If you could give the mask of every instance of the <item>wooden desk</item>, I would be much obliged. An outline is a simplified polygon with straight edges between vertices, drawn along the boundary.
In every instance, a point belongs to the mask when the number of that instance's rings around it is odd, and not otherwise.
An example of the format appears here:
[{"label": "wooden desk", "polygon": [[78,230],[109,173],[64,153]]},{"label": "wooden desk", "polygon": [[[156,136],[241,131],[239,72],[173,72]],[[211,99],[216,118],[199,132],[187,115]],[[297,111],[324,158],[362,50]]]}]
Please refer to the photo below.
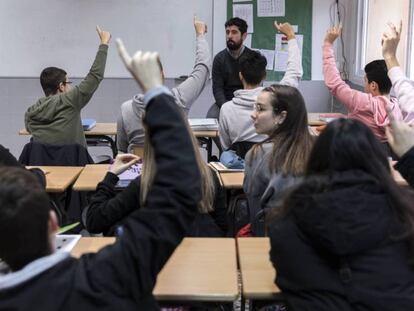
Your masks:
[{"label": "wooden desk", "polygon": [[[236,250],[235,245],[235,240],[231,238],[185,238],[175,251],[159,274],[157,280],[153,293],[157,300],[172,301],[233,301],[237,299],[238,295]],[[89,252],[94,252],[107,245],[114,243],[114,238],[104,238],[96,237],[94,238],[81,238],[78,243],[71,252],[74,257],[78,257],[82,254]]]},{"label": "wooden desk", "polygon": [[46,192],[64,192],[76,179],[81,173],[84,167],[62,166],[28,166],[25,168],[34,168],[34,167],[42,169],[46,174]]},{"label": "wooden desk", "polygon": [[326,122],[324,121],[319,120],[319,116],[322,112],[320,113],[308,113],[308,124],[311,126],[318,126],[326,124]]},{"label": "wooden desk", "polygon": [[[117,132],[117,128],[116,123],[96,123],[95,127],[90,130],[84,131],[88,146],[97,146],[100,139],[103,141],[105,146],[109,146],[111,148],[114,158],[117,154],[117,149],[115,141],[112,137],[116,137]],[[31,135],[26,129],[22,129],[17,133],[20,135]]]},{"label": "wooden desk", "polygon": [[281,291],[274,283],[276,272],[272,265],[269,255],[270,247],[270,243],[269,238],[238,238],[237,241],[238,255],[242,280],[242,291],[244,298],[259,300],[281,299]]},{"label": "wooden desk", "polygon": [[244,172],[218,172],[219,177],[224,188],[227,189],[243,189]]},{"label": "wooden desk", "polygon": [[73,186],[74,191],[95,191],[98,183],[103,180],[109,168],[109,164],[90,164],[86,165]]}]

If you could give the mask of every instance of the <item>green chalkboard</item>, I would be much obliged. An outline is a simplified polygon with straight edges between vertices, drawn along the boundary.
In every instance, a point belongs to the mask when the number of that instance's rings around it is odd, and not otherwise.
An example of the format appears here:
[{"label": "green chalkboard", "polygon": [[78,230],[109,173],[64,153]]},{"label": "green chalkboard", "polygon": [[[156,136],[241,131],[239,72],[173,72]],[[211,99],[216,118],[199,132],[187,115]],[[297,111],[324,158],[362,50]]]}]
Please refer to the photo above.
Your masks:
[{"label": "green chalkboard", "polygon": [[[277,32],[273,25],[274,20],[281,22],[289,22],[290,24],[298,26],[298,34],[303,36],[302,62],[304,72],[302,80],[311,80],[312,49],[312,0],[285,0],[285,16],[273,17],[257,17],[257,0],[242,2],[233,2],[233,0],[227,0],[227,17],[229,18],[233,17],[233,4],[253,4],[253,14],[254,32],[252,35],[252,48],[257,49],[264,49],[275,50],[275,36]],[[267,76],[266,80],[271,81],[279,81],[283,76],[284,72],[267,71]]]}]

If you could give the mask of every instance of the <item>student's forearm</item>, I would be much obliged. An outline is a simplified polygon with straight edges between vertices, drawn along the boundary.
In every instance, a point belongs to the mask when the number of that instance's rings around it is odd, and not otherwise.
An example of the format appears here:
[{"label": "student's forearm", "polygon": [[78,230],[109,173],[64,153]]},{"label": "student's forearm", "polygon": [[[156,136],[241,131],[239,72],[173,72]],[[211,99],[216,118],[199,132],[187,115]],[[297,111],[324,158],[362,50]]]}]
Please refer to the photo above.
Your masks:
[{"label": "student's forearm", "polygon": [[386,63],[388,70],[389,70],[394,67],[398,67],[400,66],[398,61],[396,57],[394,56],[385,56],[384,59]]}]

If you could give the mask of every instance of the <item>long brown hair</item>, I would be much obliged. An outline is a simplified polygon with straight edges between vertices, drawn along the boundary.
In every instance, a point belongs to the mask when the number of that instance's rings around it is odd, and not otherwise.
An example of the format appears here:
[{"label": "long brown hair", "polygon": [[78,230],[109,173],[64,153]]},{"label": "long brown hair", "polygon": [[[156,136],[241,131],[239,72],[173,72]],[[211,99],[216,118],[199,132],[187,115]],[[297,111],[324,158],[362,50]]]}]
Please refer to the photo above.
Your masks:
[{"label": "long brown hair", "polygon": [[[200,170],[202,190],[202,198],[198,205],[198,211],[204,214],[214,210],[215,187],[211,170],[201,157],[197,140],[193,134],[186,119],[185,120],[186,126],[191,138],[193,144],[196,161],[199,169]],[[140,202],[141,206],[145,206],[146,199],[151,187],[157,170],[153,148],[149,138],[149,132],[147,129],[145,132],[143,164],[140,187]]]},{"label": "long brown hair", "polygon": [[252,147],[252,160],[256,159],[258,149],[263,148],[263,144],[268,143],[273,143],[272,155],[269,163],[270,169],[273,173],[280,171],[284,174],[298,176],[304,173],[305,166],[313,144],[313,139],[309,132],[308,125],[307,112],[304,100],[298,89],[293,87],[275,84],[269,87],[264,88],[262,92],[268,92],[274,116],[286,111],[287,115],[283,123],[275,127],[273,131],[266,140]]}]

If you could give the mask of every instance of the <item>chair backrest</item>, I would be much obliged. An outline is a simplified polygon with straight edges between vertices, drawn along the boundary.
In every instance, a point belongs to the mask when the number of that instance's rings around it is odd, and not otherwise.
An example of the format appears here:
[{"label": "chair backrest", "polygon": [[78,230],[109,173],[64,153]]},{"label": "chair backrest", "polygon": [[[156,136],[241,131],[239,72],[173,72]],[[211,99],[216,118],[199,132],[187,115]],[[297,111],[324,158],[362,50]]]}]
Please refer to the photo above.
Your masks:
[{"label": "chair backrest", "polygon": [[143,159],[144,155],[144,147],[136,145],[132,145],[130,148],[130,152],[133,154],[138,156]]}]

